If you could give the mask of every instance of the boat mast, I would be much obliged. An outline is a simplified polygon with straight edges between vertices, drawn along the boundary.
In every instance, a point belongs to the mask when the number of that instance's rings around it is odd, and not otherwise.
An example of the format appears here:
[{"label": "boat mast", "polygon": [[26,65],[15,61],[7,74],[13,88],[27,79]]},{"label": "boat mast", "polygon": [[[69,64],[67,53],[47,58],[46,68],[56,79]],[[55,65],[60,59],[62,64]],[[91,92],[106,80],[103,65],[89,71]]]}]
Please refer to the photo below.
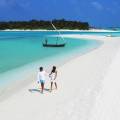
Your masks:
[{"label": "boat mast", "polygon": [[65,40],[61,34],[60,31],[58,31],[54,24],[53,24],[51,20],[51,24],[53,28],[57,31],[63,40],[64,42]]}]

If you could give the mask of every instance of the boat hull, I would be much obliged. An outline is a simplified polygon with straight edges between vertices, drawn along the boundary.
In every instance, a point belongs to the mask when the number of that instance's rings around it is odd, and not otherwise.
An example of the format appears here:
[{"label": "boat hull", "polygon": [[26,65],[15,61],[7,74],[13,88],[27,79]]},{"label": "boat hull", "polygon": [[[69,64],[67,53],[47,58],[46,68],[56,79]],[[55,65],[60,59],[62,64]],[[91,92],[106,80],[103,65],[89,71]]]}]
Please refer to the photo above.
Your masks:
[{"label": "boat hull", "polygon": [[43,44],[43,47],[64,47],[66,45],[64,44]]}]

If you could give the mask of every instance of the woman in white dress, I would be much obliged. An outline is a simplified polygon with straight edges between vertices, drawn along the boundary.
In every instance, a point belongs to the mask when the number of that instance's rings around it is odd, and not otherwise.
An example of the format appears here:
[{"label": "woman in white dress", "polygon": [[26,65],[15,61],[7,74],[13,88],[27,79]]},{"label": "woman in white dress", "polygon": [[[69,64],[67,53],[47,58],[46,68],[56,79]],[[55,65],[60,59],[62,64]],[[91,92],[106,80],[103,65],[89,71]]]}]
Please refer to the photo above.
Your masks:
[{"label": "woman in white dress", "polygon": [[53,66],[53,67],[50,74],[49,75],[51,82],[51,86],[50,91],[52,91],[53,84],[53,82],[57,90],[57,82],[56,84],[57,73],[56,66]]}]

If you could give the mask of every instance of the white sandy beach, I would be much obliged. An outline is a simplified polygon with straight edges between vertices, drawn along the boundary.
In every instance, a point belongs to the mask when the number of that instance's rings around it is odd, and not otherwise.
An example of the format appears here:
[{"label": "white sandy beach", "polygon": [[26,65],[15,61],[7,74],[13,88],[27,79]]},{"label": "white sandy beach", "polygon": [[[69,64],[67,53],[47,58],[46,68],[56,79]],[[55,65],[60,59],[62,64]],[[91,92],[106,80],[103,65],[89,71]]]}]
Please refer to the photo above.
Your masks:
[{"label": "white sandy beach", "polygon": [[[58,30],[60,31],[63,32],[61,31],[66,32],[64,31],[68,32],[72,31],[73,32],[117,32],[119,31],[113,30],[99,29],[93,29],[85,30],[81,30],[75,29],[77,30],[64,29],[63,29]],[[3,31],[9,31],[7,32],[11,31],[9,32],[13,31],[17,32],[15,31],[48,31],[46,32],[51,31],[55,31],[57,30],[53,30],[39,29],[33,29],[35,30],[25,29],[26,30],[22,29],[11,29],[13,30],[9,29],[5,29],[7,30],[0,30]]]},{"label": "white sandy beach", "polygon": [[[39,85],[35,82],[27,85],[5,100],[0,102],[0,118],[3,120],[34,120],[32,119],[39,120],[53,120],[51,119],[58,120],[112,120],[116,120],[120,119],[117,112],[115,106],[120,105],[119,103],[120,97],[118,96],[119,92],[118,91],[119,87],[118,86],[118,82],[119,78],[113,79],[116,77],[109,77],[114,73],[115,76],[116,70],[115,72],[117,66],[115,60],[119,64],[120,57],[116,55],[120,47],[120,37],[112,37],[84,35],[64,35],[64,37],[81,38],[86,38],[98,40],[105,42],[100,47],[81,56],[76,57],[76,58],[69,61],[58,68],[58,90],[53,90],[52,94],[46,90],[43,95],[38,91],[34,91],[30,92],[29,89],[38,89]],[[36,75],[27,77],[27,79],[36,79]],[[49,81],[46,85],[46,88],[49,88]],[[115,114],[111,111],[107,111],[111,109],[112,110],[114,109]],[[112,115],[112,117],[107,117],[108,115]],[[99,116],[102,114],[101,119]],[[116,84],[113,84],[115,80]],[[111,94],[108,94],[110,90]],[[110,79],[110,84],[108,83]],[[117,91],[116,95],[114,93]],[[114,99],[110,99],[114,97]],[[101,102],[104,101],[104,103]],[[105,110],[104,108],[105,105]]]}]

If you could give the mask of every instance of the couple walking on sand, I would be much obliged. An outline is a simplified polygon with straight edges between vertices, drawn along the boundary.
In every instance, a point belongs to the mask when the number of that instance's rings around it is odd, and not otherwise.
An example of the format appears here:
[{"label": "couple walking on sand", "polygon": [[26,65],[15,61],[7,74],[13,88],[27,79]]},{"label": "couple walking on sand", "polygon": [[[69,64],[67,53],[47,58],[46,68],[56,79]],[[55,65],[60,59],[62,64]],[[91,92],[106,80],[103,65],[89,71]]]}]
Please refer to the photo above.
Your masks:
[{"label": "couple walking on sand", "polygon": [[41,85],[41,93],[43,93],[44,87],[46,80],[46,76],[49,76],[51,84],[50,88],[50,92],[52,92],[53,83],[54,83],[57,90],[57,85],[56,81],[57,73],[56,66],[53,66],[53,67],[51,71],[49,75],[45,70],[44,72],[43,67],[41,67],[39,68],[38,77],[38,83],[42,84]]}]

